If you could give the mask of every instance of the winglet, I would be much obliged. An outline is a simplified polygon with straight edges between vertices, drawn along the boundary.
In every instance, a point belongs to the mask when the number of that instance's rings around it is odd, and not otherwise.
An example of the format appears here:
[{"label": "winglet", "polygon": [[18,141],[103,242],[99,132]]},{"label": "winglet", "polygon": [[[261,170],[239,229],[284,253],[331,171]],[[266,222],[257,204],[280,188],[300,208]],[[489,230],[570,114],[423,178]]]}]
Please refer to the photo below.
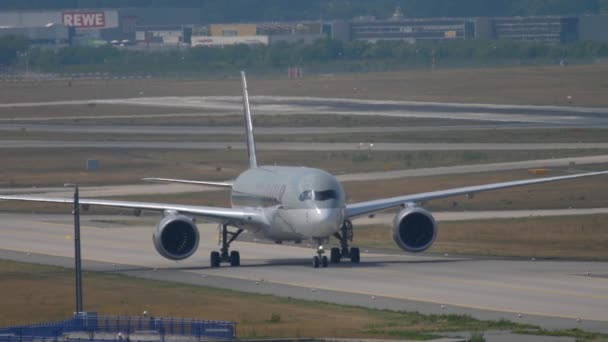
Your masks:
[{"label": "winglet", "polygon": [[257,164],[255,144],[253,133],[253,126],[251,116],[247,85],[246,76],[244,71],[241,71],[242,86],[243,94],[243,101],[245,122],[246,134],[246,139],[250,168],[257,168]]}]

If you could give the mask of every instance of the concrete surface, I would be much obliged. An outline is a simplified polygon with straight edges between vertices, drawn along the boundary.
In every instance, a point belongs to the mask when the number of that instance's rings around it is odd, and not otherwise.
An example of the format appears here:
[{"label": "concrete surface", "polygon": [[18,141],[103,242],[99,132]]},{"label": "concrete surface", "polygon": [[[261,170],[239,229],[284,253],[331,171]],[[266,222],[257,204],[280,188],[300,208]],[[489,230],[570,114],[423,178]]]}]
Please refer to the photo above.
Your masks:
[{"label": "concrete surface", "polygon": [[[83,217],[82,243],[86,269],[116,271],[135,276],[226,288],[243,291],[397,310],[419,311],[425,313],[449,313],[468,314],[483,319],[504,319],[540,325],[548,329],[579,328],[594,331],[608,332],[608,262],[570,261],[544,261],[485,259],[413,255],[363,254],[360,266],[344,263],[325,269],[314,269],[309,265],[314,249],[283,245],[265,245],[249,242],[236,242],[233,247],[241,252],[243,266],[238,268],[223,267],[218,269],[209,268],[208,253],[217,248],[216,225],[200,224],[201,240],[199,250],[193,257],[181,262],[165,260],[156,253],[150,241],[152,224],[146,221],[146,227],[135,224],[125,227],[105,223],[100,225]],[[1,214],[0,219],[0,258],[71,266],[72,262],[71,216]]]}]

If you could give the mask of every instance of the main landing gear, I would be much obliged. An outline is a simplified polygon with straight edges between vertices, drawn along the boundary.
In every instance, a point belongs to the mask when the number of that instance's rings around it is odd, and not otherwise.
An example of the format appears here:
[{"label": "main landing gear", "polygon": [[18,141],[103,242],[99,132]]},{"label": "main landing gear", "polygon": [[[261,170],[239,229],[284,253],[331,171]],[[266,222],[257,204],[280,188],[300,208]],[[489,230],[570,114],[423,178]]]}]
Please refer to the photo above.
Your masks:
[{"label": "main landing gear", "polygon": [[238,251],[229,251],[230,244],[237,239],[240,234],[245,230],[239,229],[233,232],[228,230],[228,226],[224,224],[220,226],[220,234],[219,243],[221,246],[220,252],[215,251],[211,252],[210,257],[210,266],[214,268],[220,267],[221,262],[229,263],[232,267],[240,266],[240,255]]},{"label": "main landing gear", "polygon": [[352,242],[354,237],[352,221],[346,219],[339,232],[335,233],[334,237],[339,240],[340,244],[340,248],[332,248],[330,252],[330,259],[331,263],[340,263],[342,259],[350,259],[351,263],[358,264],[360,261],[360,252],[359,248],[355,247],[349,248],[349,242]]},{"label": "main landing gear", "polygon": [[323,247],[323,243],[328,241],[325,239],[314,239],[317,243],[317,256],[313,257],[312,264],[314,268],[324,267],[323,268],[328,267],[329,263],[340,263],[342,259],[350,259],[351,263],[358,264],[360,261],[360,250],[356,247],[349,248],[349,242],[352,242],[354,234],[353,233],[353,227],[351,221],[346,220],[340,230],[340,232],[335,233],[334,237],[340,241],[340,248],[331,248],[330,252],[330,256],[329,260],[325,255],[325,251]]}]

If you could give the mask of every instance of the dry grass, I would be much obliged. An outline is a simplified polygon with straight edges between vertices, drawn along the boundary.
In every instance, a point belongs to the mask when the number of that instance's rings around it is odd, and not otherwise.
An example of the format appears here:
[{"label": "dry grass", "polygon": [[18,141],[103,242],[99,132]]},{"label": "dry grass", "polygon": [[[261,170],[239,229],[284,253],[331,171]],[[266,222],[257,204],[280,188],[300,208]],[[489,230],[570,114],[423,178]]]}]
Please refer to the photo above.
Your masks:
[{"label": "dry grass", "polygon": [[[425,316],[414,313],[400,313],[281,298],[266,295],[248,294],[225,290],[138,279],[111,274],[85,272],[83,284],[84,303],[87,310],[110,315],[128,315],[139,316],[145,309],[153,315],[234,321],[238,323],[238,337],[318,337],[395,338],[422,337],[426,334],[438,331],[480,331],[488,329],[510,329],[524,326],[503,322],[480,322],[464,316]],[[62,319],[67,317],[73,312],[73,271],[56,267],[0,261],[0,293],[4,294],[0,308],[0,326]],[[278,322],[270,322],[273,314],[280,316]]]},{"label": "dry grass", "polygon": [[[608,129],[586,129],[574,128],[572,129],[506,129],[464,130],[410,131],[406,132],[329,134],[287,134],[263,135],[259,134],[255,137],[257,142],[283,142],[350,143],[357,144],[361,142],[370,143],[515,143],[599,143],[608,142]],[[2,138],[8,140],[36,140],[87,141],[148,141],[181,142],[187,141],[198,142],[218,142],[216,141],[243,143],[243,133],[239,131],[235,134],[218,133],[196,134],[189,133],[181,134],[127,133],[81,133],[77,131],[65,133],[31,131],[22,128],[11,131],[2,132]],[[293,126],[303,126],[296,120],[292,120]]]},{"label": "dry grass", "polygon": [[[37,119],[44,123],[85,124],[119,124],[142,125],[190,125],[213,126],[242,126],[243,122],[242,114],[208,109],[195,108],[140,106],[116,104],[77,104],[75,105],[60,105],[33,107],[10,107],[0,108],[0,123],[37,123]],[[284,126],[288,127],[307,126],[319,127],[332,126],[348,127],[353,126],[383,126],[402,125],[406,126],[437,125],[479,125],[480,121],[466,120],[457,120],[430,118],[414,118],[388,117],[371,115],[367,116],[325,115],[306,114],[292,115],[269,115],[256,112],[253,119],[255,127],[270,126]]]},{"label": "dry grass", "polygon": [[[433,211],[518,210],[578,208],[594,208],[605,207],[608,202],[608,183],[604,177],[593,177],[591,178],[562,182],[557,186],[549,184],[519,188],[515,188],[477,194],[473,199],[458,197],[434,200],[423,205]],[[348,182],[344,184],[350,203],[407,194],[489,183],[521,179],[526,179],[535,177],[522,170],[517,171],[426,177],[420,177],[405,179],[363,182]],[[129,196],[123,198],[132,200],[173,202],[196,205],[207,205],[224,206],[229,205],[229,191],[214,191],[212,192],[172,194],[148,196]]]},{"label": "dry grass", "polygon": [[[473,199],[469,199],[465,196],[434,200],[423,204],[427,208],[434,211],[455,210],[515,210],[538,209],[591,208],[605,207],[608,202],[608,183],[605,176],[601,176],[549,184],[528,186],[476,194]],[[529,174],[526,170],[511,171],[411,178],[379,181],[349,182],[344,184],[350,202],[355,202],[374,199],[460,187],[541,177]],[[560,170],[555,170],[547,175],[552,176],[573,173]],[[587,169],[604,170],[608,169],[608,165],[596,165]],[[585,172],[579,169],[575,172]]]},{"label": "dry grass", "polygon": [[[478,194],[471,200],[463,196],[434,200],[423,204],[425,208],[433,211],[494,210],[521,210],[577,208],[594,208],[605,207],[608,202],[608,183],[605,176],[561,182],[559,185],[549,184],[508,189]],[[482,184],[540,177],[529,174],[526,170],[411,178],[388,180],[344,183],[349,203],[401,195]],[[229,191],[202,192],[173,194],[140,195],[113,197],[117,199],[215,206],[230,206]],[[0,210],[4,211],[65,213],[65,207],[49,204],[10,202],[0,202]],[[81,176],[81,185],[91,180],[86,173],[75,173],[71,174],[46,172],[31,180],[39,179],[40,183],[60,186],[65,182],[72,182],[76,175]],[[207,176],[183,173],[177,168],[172,171],[165,168],[166,174],[155,173],[155,176],[171,176],[198,179],[231,179],[221,175],[229,175],[228,171],[207,170]],[[94,213],[110,213],[116,210],[96,207],[90,209]],[[110,174],[115,183],[121,172],[114,171]],[[126,181],[132,180],[133,175],[129,172],[125,172]],[[597,165],[595,169],[608,169],[608,165]],[[562,171],[556,170],[548,175],[566,174]]]},{"label": "dry grass", "polygon": [[[608,98],[604,96],[608,88],[604,75],[608,72],[608,64],[597,64],[566,67],[529,67],[478,69],[456,69],[425,71],[401,71],[386,73],[347,74],[329,75],[309,75],[304,79],[294,80],[258,78],[250,74],[251,95],[274,95],[359,98],[357,99],[436,101],[443,102],[560,105],[568,105],[566,98],[572,95],[575,105],[588,106],[608,106]],[[147,96],[161,96],[240,95],[239,81],[236,72],[234,77],[227,79],[177,80],[74,81],[71,88],[64,82],[9,84],[0,85],[0,102],[20,102],[71,99],[75,100],[86,99],[138,97],[142,91]]]},{"label": "dry grass", "polygon": [[[439,223],[439,231],[437,239],[430,252],[439,253],[526,257],[572,259],[587,259],[608,260],[608,229],[608,215],[590,215],[585,216],[550,217],[540,218],[479,220]],[[387,226],[365,226],[356,231],[356,241],[360,246],[396,249],[398,248],[392,241],[390,233],[391,228]]]},{"label": "dry grass", "polygon": [[[128,184],[139,183],[142,177],[161,177],[210,180],[226,180],[235,178],[241,171],[246,169],[246,152],[242,150],[167,150],[143,149],[47,149],[0,149],[0,159],[4,161],[0,171],[0,186],[10,186],[15,187],[61,185],[68,182],[84,185]],[[422,151],[416,152],[360,151],[338,152],[276,151],[258,151],[258,161],[264,165],[284,165],[317,167],[336,174],[351,172],[364,172],[472,164],[479,164],[601,154],[601,150],[541,150],[537,151]],[[87,159],[97,159],[100,163],[100,170],[93,172],[86,172],[85,165]],[[401,186],[400,191],[407,189]]]}]

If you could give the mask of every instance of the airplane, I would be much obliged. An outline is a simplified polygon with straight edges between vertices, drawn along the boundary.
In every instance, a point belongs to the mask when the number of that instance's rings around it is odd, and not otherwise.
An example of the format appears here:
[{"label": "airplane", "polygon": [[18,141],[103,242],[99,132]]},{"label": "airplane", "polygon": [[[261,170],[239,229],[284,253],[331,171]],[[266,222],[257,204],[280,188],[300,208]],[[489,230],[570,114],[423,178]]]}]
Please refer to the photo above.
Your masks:
[{"label": "airplane", "polygon": [[[145,181],[194,184],[230,189],[232,207],[217,207],[80,198],[79,203],[84,206],[103,206],[132,209],[137,212],[154,211],[162,213],[162,218],[153,232],[153,244],[160,255],[171,260],[183,260],[195,254],[199,244],[199,232],[195,223],[197,218],[220,224],[220,250],[210,252],[210,267],[215,268],[226,262],[235,267],[241,265],[239,251],[230,250],[230,246],[245,230],[259,238],[280,243],[287,241],[299,243],[305,240],[315,242],[317,247],[311,263],[314,268],[325,268],[331,263],[337,264],[346,259],[357,265],[360,261],[360,248],[350,246],[354,238],[352,219],[391,209],[400,208],[393,221],[392,238],[399,248],[407,252],[418,253],[426,251],[436,240],[438,228],[433,215],[419,204],[430,200],[461,195],[471,196],[476,193],[507,188],[569,180],[608,174],[606,171],[496,183],[414,194],[348,204],[343,187],[335,176],[323,170],[303,167],[273,166],[258,166],[246,76],[241,72],[244,117],[249,168],[232,181],[222,182],[213,182],[160,178],[144,178]],[[0,196],[0,200],[11,200],[73,204],[73,198],[58,198],[27,195]],[[334,236],[340,243],[340,247],[331,248],[329,260],[323,246]]]}]

